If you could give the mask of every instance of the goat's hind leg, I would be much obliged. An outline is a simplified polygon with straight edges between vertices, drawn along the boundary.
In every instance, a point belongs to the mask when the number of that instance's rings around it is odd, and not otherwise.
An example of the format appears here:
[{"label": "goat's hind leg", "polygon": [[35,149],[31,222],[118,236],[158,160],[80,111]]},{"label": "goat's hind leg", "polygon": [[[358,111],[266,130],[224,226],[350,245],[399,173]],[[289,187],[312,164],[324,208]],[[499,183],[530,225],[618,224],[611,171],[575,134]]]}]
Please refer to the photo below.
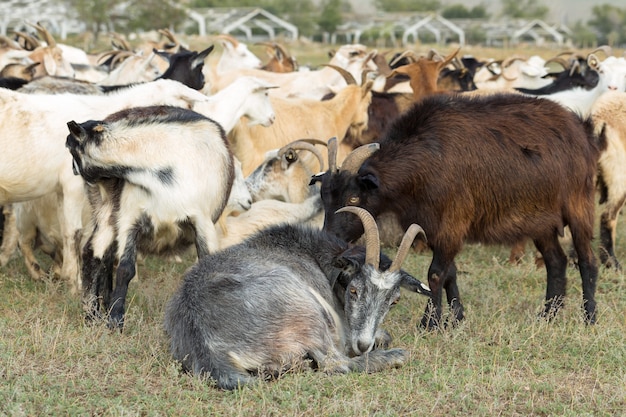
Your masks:
[{"label": "goat's hind leg", "polygon": [[600,240],[599,251],[600,261],[607,267],[612,267],[617,270],[621,270],[621,266],[615,254],[614,248],[617,222],[619,213],[626,200],[626,195],[623,195],[617,202],[609,201],[601,215],[600,222]]},{"label": "goat's hind leg", "polygon": [[543,257],[547,273],[547,285],[544,310],[541,315],[549,320],[554,318],[563,305],[566,292],[566,272],[568,260],[558,240],[558,234],[554,233],[534,240],[535,245]]}]

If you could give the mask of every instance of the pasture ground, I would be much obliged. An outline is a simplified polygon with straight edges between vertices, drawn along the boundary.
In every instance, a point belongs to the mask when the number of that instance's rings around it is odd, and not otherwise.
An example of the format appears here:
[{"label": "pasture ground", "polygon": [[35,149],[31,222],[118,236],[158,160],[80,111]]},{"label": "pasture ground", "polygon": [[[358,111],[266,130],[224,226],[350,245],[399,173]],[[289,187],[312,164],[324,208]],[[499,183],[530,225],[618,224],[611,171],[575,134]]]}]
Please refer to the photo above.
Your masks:
[{"label": "pasture ground", "polygon": [[[79,298],[68,293],[67,283],[51,280],[33,282],[27,274],[21,256],[15,256],[0,274],[0,415],[13,416],[336,416],[440,416],[459,415],[482,416],[626,416],[626,279],[623,272],[601,269],[597,290],[598,322],[594,327],[582,323],[580,276],[574,266],[568,269],[568,295],[565,308],[551,324],[537,318],[545,292],[545,270],[535,268],[531,250],[518,266],[508,265],[509,248],[468,245],[458,257],[459,285],[468,318],[457,327],[431,333],[416,327],[427,299],[403,291],[402,299],[385,320],[384,326],[394,337],[393,346],[409,350],[411,359],[403,367],[376,374],[325,375],[311,371],[287,374],[279,379],[232,392],[219,391],[211,383],[182,373],[178,364],[171,359],[162,326],[163,307],[194,258],[189,254],[181,264],[147,256],[130,288],[125,330],[122,334],[84,323]],[[425,281],[430,254],[411,254],[403,267]],[[626,233],[621,222],[615,252],[626,265]],[[39,253],[42,263],[49,265],[48,259]]]}]

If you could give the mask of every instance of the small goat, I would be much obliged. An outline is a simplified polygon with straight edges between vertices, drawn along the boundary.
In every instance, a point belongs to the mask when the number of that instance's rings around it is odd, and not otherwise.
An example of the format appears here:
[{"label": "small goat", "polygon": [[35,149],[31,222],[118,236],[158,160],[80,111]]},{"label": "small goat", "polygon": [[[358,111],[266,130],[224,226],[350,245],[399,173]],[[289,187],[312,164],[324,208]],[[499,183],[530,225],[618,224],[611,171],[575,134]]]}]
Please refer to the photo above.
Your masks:
[{"label": "small goat", "polygon": [[375,372],[391,366],[400,366],[406,359],[406,352],[401,349],[379,350],[374,348],[387,346],[392,338],[378,327],[388,311],[400,299],[400,286],[427,295],[429,290],[417,280],[400,269],[408,247],[421,228],[415,225],[406,232],[404,244],[392,264],[380,253],[376,225],[372,217],[362,209],[346,208],[361,218],[368,236],[367,248],[354,247],[320,230],[285,225],[266,229],[238,245],[201,259],[185,276],[181,286],[168,303],[163,326],[171,340],[170,347],[173,357],[183,364],[184,369],[198,375],[213,377],[221,389],[233,389],[256,381],[255,376],[275,376],[286,370],[301,366],[305,359],[311,359],[318,369],[330,373]]},{"label": "small goat", "polygon": [[[206,256],[218,247],[215,225],[227,203],[234,178],[233,158],[228,146],[224,131],[219,124],[191,110],[167,106],[136,107],[115,113],[102,121],[68,122],[70,133],[67,138],[67,145],[73,158],[75,172],[80,174],[89,185],[89,196],[95,222],[94,231],[83,250],[83,271],[84,301],[88,316],[99,315],[100,296],[107,312],[110,308],[109,326],[123,328],[125,300],[129,282],[134,277],[137,250],[150,245],[157,237],[161,224],[169,231],[174,224],[180,228],[179,239],[193,239],[199,259]],[[111,297],[113,264],[119,258],[115,288]]]}]

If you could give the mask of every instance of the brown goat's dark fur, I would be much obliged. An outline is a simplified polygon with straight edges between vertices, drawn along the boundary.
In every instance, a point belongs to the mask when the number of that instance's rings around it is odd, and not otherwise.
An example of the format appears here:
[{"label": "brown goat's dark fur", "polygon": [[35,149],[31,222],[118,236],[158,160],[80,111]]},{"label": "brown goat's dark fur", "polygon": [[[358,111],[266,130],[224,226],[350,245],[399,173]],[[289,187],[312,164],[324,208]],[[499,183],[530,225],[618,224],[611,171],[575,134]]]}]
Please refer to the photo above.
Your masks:
[{"label": "brown goat's dark fur", "polygon": [[362,234],[362,227],[346,215],[333,213],[346,204],[362,206],[375,216],[388,212],[396,214],[403,228],[415,222],[424,228],[434,257],[428,272],[428,281],[433,294],[421,324],[427,327],[438,326],[441,318],[442,289],[446,289],[447,299],[458,321],[464,316],[456,281],[455,257],[466,241],[490,244],[512,244],[526,237],[532,239],[545,260],[548,278],[545,315],[551,317],[562,304],[565,295],[567,259],[557,239],[566,225],[570,226],[578,257],[587,322],[595,322],[595,287],[597,276],[596,260],[591,248],[594,219],[594,184],[599,150],[592,133],[592,125],[561,106],[547,100],[511,94],[501,94],[479,97],[452,94],[428,96],[395,120],[380,141],[380,149],[362,163],[356,174],[343,170],[322,176],[322,194],[326,215],[324,227],[344,239],[355,240]]}]

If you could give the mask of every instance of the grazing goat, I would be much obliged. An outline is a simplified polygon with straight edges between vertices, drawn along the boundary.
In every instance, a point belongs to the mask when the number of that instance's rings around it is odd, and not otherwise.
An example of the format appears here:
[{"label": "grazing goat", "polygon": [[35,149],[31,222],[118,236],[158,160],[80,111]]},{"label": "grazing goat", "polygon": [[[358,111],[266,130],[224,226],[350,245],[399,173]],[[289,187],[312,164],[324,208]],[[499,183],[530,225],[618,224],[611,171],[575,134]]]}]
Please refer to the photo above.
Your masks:
[{"label": "grazing goat", "polygon": [[[137,252],[145,239],[151,245],[163,224],[169,230],[174,223],[184,230],[190,230],[199,259],[206,256],[218,247],[215,225],[226,205],[234,178],[233,158],[228,146],[224,131],[219,124],[191,110],[167,106],[136,107],[118,112],[100,121],[89,121],[79,124],[74,121],[68,122],[67,146],[72,154],[75,171],[89,184],[89,196],[95,222],[94,231],[83,249],[83,269],[84,301],[88,316],[98,316],[100,297],[109,316],[109,326],[123,328],[125,300],[129,282],[134,277]],[[119,262],[116,273],[116,284],[111,296],[113,266],[116,258]]]},{"label": "grazing goat", "polygon": [[367,248],[353,247],[325,232],[296,226],[283,225],[264,230],[240,244],[202,259],[186,274],[180,287],[167,304],[163,327],[171,339],[170,349],[174,358],[182,363],[184,369],[196,375],[212,377],[221,389],[234,389],[254,382],[260,377],[277,376],[286,370],[301,367],[308,358],[317,368],[327,373],[376,372],[388,367],[399,366],[406,360],[406,352],[401,349],[381,350],[376,347],[386,348],[392,338],[378,327],[388,311],[399,299],[401,286],[416,292],[428,294],[428,288],[399,268],[407,253],[406,248],[420,230],[418,226],[411,227],[407,232],[404,246],[392,263],[380,252],[375,221],[363,209],[347,208],[362,219],[368,238]]},{"label": "grazing goat", "polygon": [[344,214],[334,214],[337,209],[345,205],[362,206],[376,217],[387,212],[395,213],[402,227],[414,222],[420,224],[426,232],[433,257],[428,273],[428,282],[433,294],[420,324],[428,328],[440,326],[442,294],[444,288],[455,320],[463,320],[464,312],[456,282],[455,257],[465,241],[491,244],[516,242],[525,237],[532,239],[545,260],[547,271],[547,288],[544,315],[551,318],[561,306],[565,295],[567,258],[557,239],[566,225],[570,227],[582,280],[583,300],[587,323],[594,323],[596,306],[594,297],[598,271],[591,245],[593,235],[595,178],[600,146],[594,141],[590,120],[582,121],[577,115],[548,100],[505,93],[472,97],[464,94],[432,95],[424,99],[394,121],[380,142],[380,151],[372,145],[357,149],[344,162],[338,172],[332,164],[328,172],[318,177],[322,181],[321,192],[325,210],[324,229],[352,242],[363,233],[362,226]]},{"label": "grazing goat", "polygon": [[63,263],[62,278],[70,280],[72,293],[80,289],[78,236],[82,228],[81,217],[83,194],[83,181],[72,173],[71,156],[65,148],[65,123],[74,118],[86,120],[103,118],[110,113],[126,108],[144,105],[163,104],[191,107],[196,103],[208,99],[204,94],[171,80],[160,80],[139,85],[104,96],[95,96],[64,94],[54,95],[26,94],[0,89],[0,147],[5,150],[0,157],[0,205],[37,198],[51,192],[57,192],[61,196],[59,210],[63,236]]}]

